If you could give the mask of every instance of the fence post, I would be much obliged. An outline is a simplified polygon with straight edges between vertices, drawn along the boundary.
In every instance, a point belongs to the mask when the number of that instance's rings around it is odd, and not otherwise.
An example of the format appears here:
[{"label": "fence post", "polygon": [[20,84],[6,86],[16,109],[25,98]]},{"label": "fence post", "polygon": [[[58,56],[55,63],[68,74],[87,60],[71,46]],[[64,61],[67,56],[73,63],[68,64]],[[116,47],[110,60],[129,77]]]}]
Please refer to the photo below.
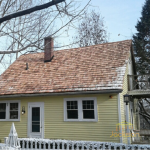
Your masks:
[{"label": "fence post", "polygon": [[6,146],[13,147],[19,149],[20,149],[20,145],[18,141],[18,135],[16,131],[14,123],[12,123],[12,124],[9,135],[8,139],[6,141]]},{"label": "fence post", "polygon": [[5,137],[4,140],[5,145],[7,143],[8,137]]}]

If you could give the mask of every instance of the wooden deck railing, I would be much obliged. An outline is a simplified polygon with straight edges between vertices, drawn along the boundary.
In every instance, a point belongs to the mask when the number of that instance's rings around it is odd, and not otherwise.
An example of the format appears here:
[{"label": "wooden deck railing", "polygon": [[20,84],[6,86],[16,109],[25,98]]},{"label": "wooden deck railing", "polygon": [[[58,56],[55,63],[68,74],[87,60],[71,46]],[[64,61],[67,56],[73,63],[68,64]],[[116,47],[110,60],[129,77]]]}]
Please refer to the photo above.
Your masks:
[{"label": "wooden deck railing", "polygon": [[136,90],[150,90],[150,75],[128,75],[128,89],[129,91]]}]

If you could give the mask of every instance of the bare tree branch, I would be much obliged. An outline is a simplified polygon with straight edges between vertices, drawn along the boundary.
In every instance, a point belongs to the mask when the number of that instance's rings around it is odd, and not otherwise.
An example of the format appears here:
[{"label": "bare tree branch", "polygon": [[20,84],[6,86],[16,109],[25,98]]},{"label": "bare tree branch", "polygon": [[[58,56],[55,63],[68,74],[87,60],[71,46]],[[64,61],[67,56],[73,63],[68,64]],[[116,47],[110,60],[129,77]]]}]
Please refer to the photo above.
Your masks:
[{"label": "bare tree branch", "polygon": [[21,11],[8,15],[1,18],[0,19],[0,24],[3,23],[3,22],[11,19],[14,18],[26,15],[31,13],[37,11],[44,9],[57,4],[66,1],[64,0],[52,0],[52,1],[42,5],[36,6],[32,8]]},{"label": "bare tree branch", "polygon": [[0,51],[0,54],[8,54],[17,53],[22,51],[28,48],[29,47],[36,47],[36,43],[40,40],[36,41],[32,43],[31,43],[28,45],[20,49],[13,51]]},{"label": "bare tree branch", "polygon": [[146,121],[149,125],[150,123],[150,121],[146,118],[148,117],[141,113],[138,113],[143,116],[143,117]]},{"label": "bare tree branch", "polygon": [[150,103],[149,99],[146,98],[144,99],[139,100],[138,104],[139,108],[139,112],[141,121],[141,129],[150,129],[150,108],[149,110]]}]

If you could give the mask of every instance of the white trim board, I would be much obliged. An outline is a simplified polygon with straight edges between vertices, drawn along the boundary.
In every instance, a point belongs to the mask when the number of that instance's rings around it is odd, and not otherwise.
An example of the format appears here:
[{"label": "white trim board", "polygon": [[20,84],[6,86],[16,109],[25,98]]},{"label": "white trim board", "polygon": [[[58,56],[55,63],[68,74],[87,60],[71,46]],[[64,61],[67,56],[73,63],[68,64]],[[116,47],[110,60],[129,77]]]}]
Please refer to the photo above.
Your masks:
[{"label": "white trim board", "polygon": [[[27,134],[29,138],[34,137],[32,138],[36,137],[40,138],[44,138],[44,102],[29,102],[28,105],[28,125]],[[31,108],[34,107],[40,107],[41,108],[40,111],[40,120],[41,118],[40,123],[40,133],[32,133],[31,130]]]}]

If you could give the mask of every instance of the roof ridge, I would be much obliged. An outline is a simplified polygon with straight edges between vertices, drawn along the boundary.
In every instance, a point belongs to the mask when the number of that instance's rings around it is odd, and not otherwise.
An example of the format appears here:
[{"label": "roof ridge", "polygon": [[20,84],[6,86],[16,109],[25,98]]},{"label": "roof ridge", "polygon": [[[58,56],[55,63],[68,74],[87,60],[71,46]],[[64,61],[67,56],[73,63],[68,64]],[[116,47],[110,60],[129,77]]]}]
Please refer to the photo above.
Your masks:
[{"label": "roof ridge", "polygon": [[[129,40],[118,41],[114,42],[110,42],[104,43],[93,45],[81,47],[75,48],[69,48],[71,49],[68,48],[66,49],[54,50],[54,52],[59,51],[63,51],[66,50],[64,51],[71,50],[82,49],[88,47],[95,47],[96,46],[110,44],[118,43],[122,42],[120,43],[127,41],[131,41],[132,43],[132,39],[127,39]],[[43,52],[39,52],[26,54],[20,55],[21,56],[25,55],[38,54],[44,53],[44,50]]]},{"label": "roof ridge", "polygon": [[117,43],[121,42],[130,41],[132,42],[132,39],[130,39],[128,40],[118,41],[114,42],[110,42],[104,43],[93,45],[81,47],[68,49],[56,50],[58,51],[67,50],[71,50],[76,49],[89,47],[103,45]]}]

